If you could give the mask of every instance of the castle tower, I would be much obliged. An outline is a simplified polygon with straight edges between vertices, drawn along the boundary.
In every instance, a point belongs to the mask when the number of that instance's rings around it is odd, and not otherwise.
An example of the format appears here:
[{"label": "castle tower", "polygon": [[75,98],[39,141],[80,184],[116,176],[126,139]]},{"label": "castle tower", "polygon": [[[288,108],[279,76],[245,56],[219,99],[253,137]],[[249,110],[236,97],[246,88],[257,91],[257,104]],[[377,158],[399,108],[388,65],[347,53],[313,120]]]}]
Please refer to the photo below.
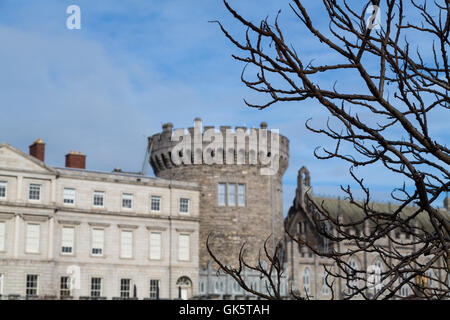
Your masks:
[{"label": "castle tower", "polygon": [[200,203],[200,268],[206,268],[208,261],[212,260],[206,248],[207,238],[210,234],[210,247],[220,261],[234,265],[238,262],[240,248],[246,242],[246,261],[253,263],[257,261],[259,249],[263,253],[264,241],[272,234],[276,235],[267,242],[269,250],[281,239],[283,231],[282,177],[288,166],[289,150],[289,140],[273,130],[267,130],[267,124],[263,122],[259,128],[248,130],[244,127],[237,127],[233,130],[228,126],[222,126],[218,129],[210,126],[202,127],[202,121],[196,118],[194,128],[174,130],[171,123],[163,124],[162,132],[149,137],[150,163],[156,176],[167,179],[195,182],[201,186]]}]

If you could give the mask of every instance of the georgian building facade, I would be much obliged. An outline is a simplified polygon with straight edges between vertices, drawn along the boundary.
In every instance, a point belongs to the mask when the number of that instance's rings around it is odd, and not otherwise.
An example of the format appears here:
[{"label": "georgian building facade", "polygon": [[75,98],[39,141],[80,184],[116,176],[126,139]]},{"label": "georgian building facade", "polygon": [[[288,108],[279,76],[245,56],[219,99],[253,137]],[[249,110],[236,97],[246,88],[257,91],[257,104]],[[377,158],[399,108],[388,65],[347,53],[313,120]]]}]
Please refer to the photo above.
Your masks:
[{"label": "georgian building facade", "polygon": [[119,172],[106,173],[85,170],[85,155],[71,152],[66,156],[66,168],[56,168],[44,164],[45,144],[37,140],[30,148],[29,155],[5,143],[0,144],[0,296],[5,297],[47,297],[84,299],[125,298],[151,299],[188,298],[197,294],[199,278],[199,187],[193,183],[172,181]]}]

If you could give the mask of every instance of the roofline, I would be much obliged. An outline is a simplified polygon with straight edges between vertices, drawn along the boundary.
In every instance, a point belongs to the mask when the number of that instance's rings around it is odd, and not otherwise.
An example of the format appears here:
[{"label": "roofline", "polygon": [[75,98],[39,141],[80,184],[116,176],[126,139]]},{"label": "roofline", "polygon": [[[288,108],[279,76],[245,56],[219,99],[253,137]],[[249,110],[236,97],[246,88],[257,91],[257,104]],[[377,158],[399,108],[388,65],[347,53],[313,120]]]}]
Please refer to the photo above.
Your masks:
[{"label": "roofline", "polygon": [[3,143],[0,143],[0,147],[5,147],[9,149],[14,152],[15,152],[31,161],[49,171],[54,174],[56,174],[56,170],[53,167],[46,164],[40,160],[30,155],[11,145],[5,142],[1,142]]},{"label": "roofline", "polygon": [[[119,172],[111,172],[96,170],[90,170],[74,168],[54,167],[54,168],[59,175],[63,177],[73,177],[75,176],[85,178],[87,177],[81,174],[86,173],[90,175],[101,175],[108,176],[112,175],[117,177],[142,179],[142,181],[137,182],[149,182],[165,186],[173,186],[181,188],[189,188],[197,190],[201,190],[198,184],[193,182],[174,180],[165,179],[157,177],[151,177],[138,174]],[[69,173],[80,173],[80,175],[73,175]],[[131,182],[125,179],[120,182]]]}]

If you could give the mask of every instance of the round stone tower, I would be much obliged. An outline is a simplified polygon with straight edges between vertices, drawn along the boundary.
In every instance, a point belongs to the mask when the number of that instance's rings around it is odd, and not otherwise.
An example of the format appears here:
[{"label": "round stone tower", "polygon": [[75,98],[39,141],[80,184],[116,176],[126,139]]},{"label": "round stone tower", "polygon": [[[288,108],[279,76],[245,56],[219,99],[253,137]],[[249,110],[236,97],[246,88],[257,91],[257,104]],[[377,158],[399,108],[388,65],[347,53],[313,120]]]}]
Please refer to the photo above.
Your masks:
[{"label": "round stone tower", "polygon": [[289,140],[274,130],[267,130],[267,124],[263,122],[259,128],[236,127],[233,131],[230,126],[222,126],[217,129],[210,126],[202,127],[202,122],[197,117],[192,128],[174,130],[171,123],[163,124],[162,132],[149,137],[150,163],[156,176],[167,179],[195,182],[201,187],[200,200],[200,241],[199,245],[200,255],[200,268],[206,268],[208,261],[212,260],[206,248],[206,239],[210,234],[210,247],[221,262],[234,265],[238,262],[240,247],[246,242],[245,260],[251,263],[256,263],[259,250],[263,251],[264,242],[272,233],[275,237],[268,240],[267,244],[269,251],[280,241],[283,231],[282,182],[282,177],[288,166],[289,150]]}]

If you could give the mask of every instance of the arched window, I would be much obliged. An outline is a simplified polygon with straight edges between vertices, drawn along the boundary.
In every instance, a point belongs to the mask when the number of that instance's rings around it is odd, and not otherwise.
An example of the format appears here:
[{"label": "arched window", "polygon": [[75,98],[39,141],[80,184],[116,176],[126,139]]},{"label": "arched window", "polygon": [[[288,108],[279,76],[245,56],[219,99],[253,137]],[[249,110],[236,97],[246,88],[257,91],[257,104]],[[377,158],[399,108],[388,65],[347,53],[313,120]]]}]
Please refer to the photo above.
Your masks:
[{"label": "arched window", "polygon": [[189,277],[183,276],[178,279],[176,285],[178,289],[178,298],[181,299],[186,300],[190,298],[192,294],[192,282]]},{"label": "arched window", "polygon": [[305,172],[303,172],[302,177],[302,184],[303,186],[307,186],[307,173]]},{"label": "arched window", "polygon": [[[411,295],[411,289],[409,285],[408,284],[404,284],[400,289],[399,294],[403,297],[407,297]],[[401,283],[400,281],[399,284]]]},{"label": "arched window", "polygon": [[311,276],[310,269],[307,267],[306,267],[303,272],[303,283],[305,294],[310,295],[311,289],[310,291]]},{"label": "arched window", "polygon": [[[330,275],[329,277],[328,274],[328,273],[324,267],[322,277],[322,295],[326,296],[330,295],[330,288],[327,283],[327,280],[330,285],[331,285]],[[328,275],[328,280],[327,278]]]},{"label": "arched window", "polygon": [[375,295],[381,290],[382,286],[382,280],[383,268],[382,263],[381,261],[377,259],[373,264],[369,266],[368,271],[368,287],[371,289],[373,294]]}]

